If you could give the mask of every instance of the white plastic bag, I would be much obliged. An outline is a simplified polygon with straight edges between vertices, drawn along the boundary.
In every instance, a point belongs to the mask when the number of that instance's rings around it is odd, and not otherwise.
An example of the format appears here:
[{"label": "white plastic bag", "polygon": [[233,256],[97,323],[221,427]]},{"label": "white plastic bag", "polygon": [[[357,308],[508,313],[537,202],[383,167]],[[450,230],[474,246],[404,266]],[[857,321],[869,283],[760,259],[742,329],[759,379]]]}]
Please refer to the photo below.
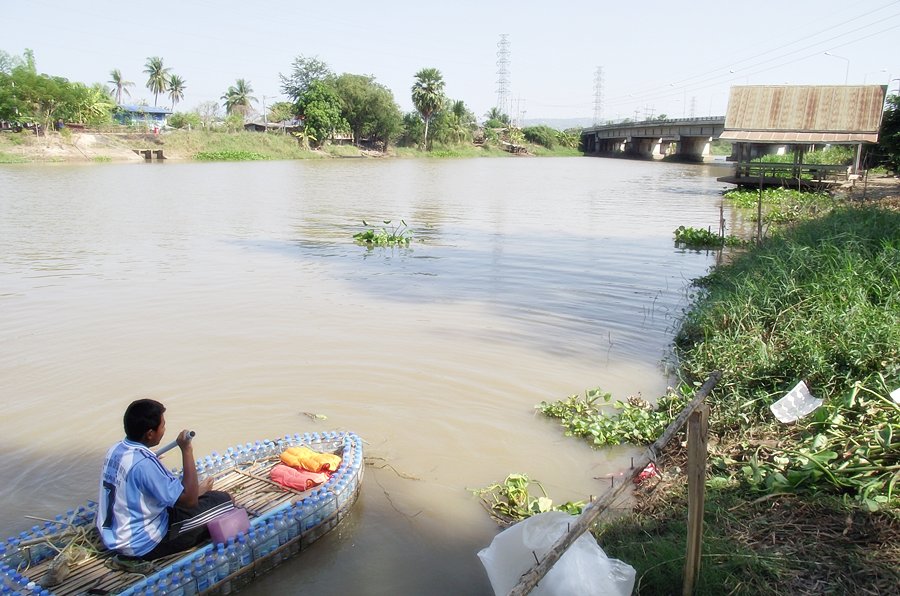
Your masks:
[{"label": "white plastic bag", "polygon": [[[517,585],[522,575],[536,564],[535,555],[541,561],[559,538],[568,531],[575,518],[565,512],[553,511],[531,517],[508,528],[496,536],[490,546],[478,552],[478,556],[485,568],[496,596],[504,596]],[[532,592],[532,596],[570,596],[577,595],[630,596],[635,580],[634,567],[615,559],[609,559],[591,535],[587,533],[579,537],[562,556]]]}]

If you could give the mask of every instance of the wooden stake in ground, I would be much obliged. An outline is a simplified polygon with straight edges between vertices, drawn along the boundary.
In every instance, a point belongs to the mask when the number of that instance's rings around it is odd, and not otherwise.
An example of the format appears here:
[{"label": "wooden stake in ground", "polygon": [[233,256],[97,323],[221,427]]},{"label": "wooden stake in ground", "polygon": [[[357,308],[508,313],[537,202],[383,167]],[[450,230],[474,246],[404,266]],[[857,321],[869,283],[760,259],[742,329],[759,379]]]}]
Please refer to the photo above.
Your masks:
[{"label": "wooden stake in ground", "polygon": [[533,590],[570,546],[585,532],[586,532],[597,518],[631,482],[642,472],[651,461],[656,461],[658,455],[669,441],[685,424],[689,417],[703,401],[721,378],[721,371],[714,371],[700,388],[694,397],[658,439],[646,450],[645,454],[636,460],[634,470],[619,486],[606,492],[598,499],[588,504],[570,527],[569,531],[557,540],[546,556],[521,577],[518,584],[509,592],[509,596],[525,596]]},{"label": "wooden stake in ground", "polygon": [[709,405],[701,404],[690,417],[688,424],[688,520],[687,549],[683,585],[683,596],[691,596],[699,577],[705,497],[705,483],[707,455]]}]

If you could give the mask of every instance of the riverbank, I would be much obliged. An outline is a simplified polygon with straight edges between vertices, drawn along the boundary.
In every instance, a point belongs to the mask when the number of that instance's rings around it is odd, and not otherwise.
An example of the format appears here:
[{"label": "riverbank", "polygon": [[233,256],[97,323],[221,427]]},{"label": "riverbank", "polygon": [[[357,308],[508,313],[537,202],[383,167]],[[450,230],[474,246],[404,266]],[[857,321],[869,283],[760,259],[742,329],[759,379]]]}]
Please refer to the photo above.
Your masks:
[{"label": "riverbank", "polygon": [[[83,163],[138,162],[145,160],[139,151],[162,151],[166,160],[181,161],[200,159],[221,161],[254,159],[273,160],[350,158],[398,158],[515,157],[497,147],[465,144],[444,147],[439,146],[428,152],[408,147],[391,147],[386,152],[372,151],[349,145],[330,145],[314,150],[304,149],[294,136],[289,135],[248,132],[216,132],[175,130],[156,135],[143,133],[73,132],[50,132],[40,138],[29,133],[0,133],[0,163]],[[576,156],[582,154],[574,149],[559,148],[550,150],[538,145],[526,144],[529,154],[541,156]]]},{"label": "riverbank", "polygon": [[[895,274],[900,261],[900,180],[884,177],[843,193],[848,200],[823,216],[778,231],[761,246],[740,255],[697,282],[698,298],[687,314],[676,341],[682,378],[691,384],[715,369],[723,370],[723,379],[710,397],[710,458],[707,470],[703,559],[697,594],[895,594],[900,581],[900,500],[895,489],[900,479],[900,409],[888,394],[900,385],[900,282]],[[670,593],[673,577],[681,577],[685,556],[687,508],[684,446],[675,443],[660,460],[661,477],[639,487],[635,512],[596,531],[605,551],[632,564],[638,570],[638,594]],[[817,412],[790,425],[773,420],[768,407],[801,379],[825,402]]]}]

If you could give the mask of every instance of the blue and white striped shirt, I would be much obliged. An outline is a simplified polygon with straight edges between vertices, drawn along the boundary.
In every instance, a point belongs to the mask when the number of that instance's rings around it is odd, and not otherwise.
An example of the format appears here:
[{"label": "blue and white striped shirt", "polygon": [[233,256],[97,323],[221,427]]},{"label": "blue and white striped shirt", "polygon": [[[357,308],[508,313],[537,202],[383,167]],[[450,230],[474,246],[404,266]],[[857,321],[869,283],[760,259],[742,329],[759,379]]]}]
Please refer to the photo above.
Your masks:
[{"label": "blue and white striped shirt", "polygon": [[168,516],[167,507],[173,507],[183,491],[182,481],[166,469],[155,454],[143,444],[132,441],[126,438],[108,451],[104,463],[101,478],[96,524],[105,545],[109,548],[125,555],[140,556],[149,552],[162,540],[168,529]]}]

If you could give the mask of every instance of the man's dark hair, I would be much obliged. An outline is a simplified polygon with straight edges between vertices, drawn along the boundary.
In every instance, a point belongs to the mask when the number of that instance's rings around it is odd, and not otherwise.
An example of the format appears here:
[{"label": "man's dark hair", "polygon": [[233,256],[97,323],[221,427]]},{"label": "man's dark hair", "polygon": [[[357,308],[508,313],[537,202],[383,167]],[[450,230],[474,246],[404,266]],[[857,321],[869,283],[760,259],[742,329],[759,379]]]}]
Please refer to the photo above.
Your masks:
[{"label": "man's dark hair", "polygon": [[165,411],[165,406],[156,400],[148,399],[139,399],[131,403],[126,410],[124,417],[124,426],[127,438],[136,442],[141,442],[145,434],[148,430],[155,429],[160,425],[162,419],[162,415]]}]

